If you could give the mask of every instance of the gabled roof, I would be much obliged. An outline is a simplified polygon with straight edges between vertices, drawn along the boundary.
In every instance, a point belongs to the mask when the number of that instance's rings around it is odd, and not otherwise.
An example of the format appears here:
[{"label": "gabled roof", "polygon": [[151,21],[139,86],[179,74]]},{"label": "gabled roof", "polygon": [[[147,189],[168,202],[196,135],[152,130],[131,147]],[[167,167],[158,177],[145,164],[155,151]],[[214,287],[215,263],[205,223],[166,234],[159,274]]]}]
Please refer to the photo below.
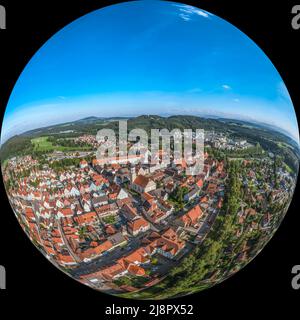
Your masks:
[{"label": "gabled roof", "polygon": [[123,210],[128,214],[131,219],[133,219],[137,216],[137,212],[136,208],[135,208],[129,204],[127,204],[127,203],[123,205],[122,210]]},{"label": "gabled roof", "polygon": [[59,212],[65,216],[69,216],[73,215],[73,212],[71,208],[61,208],[63,209],[59,209]]},{"label": "gabled roof", "polygon": [[136,262],[141,263],[142,263],[148,260],[147,257],[148,255],[146,250],[142,247],[140,247],[133,252],[126,256],[118,260],[118,262],[126,267],[131,264],[135,264]]},{"label": "gabled roof", "polygon": [[134,184],[140,186],[141,188],[145,188],[151,180],[149,180],[151,179],[147,177],[142,175],[138,175],[134,181]]},{"label": "gabled roof", "polygon": [[199,205],[196,206],[187,213],[187,214],[192,221],[192,222],[196,222],[202,215],[203,213]]},{"label": "gabled roof", "polygon": [[97,216],[96,212],[92,211],[90,212],[84,213],[76,217],[75,220],[80,224],[89,223],[93,221],[97,218]]},{"label": "gabled roof", "polygon": [[140,276],[144,276],[146,273],[144,269],[144,268],[141,267],[137,265],[131,264],[128,268],[128,272],[134,275]]},{"label": "gabled roof", "polygon": [[94,248],[94,250],[96,254],[100,254],[112,248],[113,246],[111,242],[112,241],[107,240],[98,246]]},{"label": "gabled roof", "polygon": [[199,205],[197,205],[185,214],[179,218],[182,221],[186,224],[192,224],[196,223],[198,219],[202,216],[203,213]]},{"label": "gabled roof", "polygon": [[140,230],[140,228],[144,227],[144,228],[149,226],[149,224],[143,217],[139,217],[139,218],[133,220],[129,222],[128,221],[128,226],[133,232],[136,231]]}]

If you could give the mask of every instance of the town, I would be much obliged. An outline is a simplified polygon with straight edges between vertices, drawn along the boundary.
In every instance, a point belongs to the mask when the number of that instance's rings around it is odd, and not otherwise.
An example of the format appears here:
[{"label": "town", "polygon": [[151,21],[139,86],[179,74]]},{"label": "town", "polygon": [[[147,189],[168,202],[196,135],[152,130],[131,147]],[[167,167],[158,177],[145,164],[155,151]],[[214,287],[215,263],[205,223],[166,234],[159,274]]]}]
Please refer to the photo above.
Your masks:
[{"label": "town", "polygon": [[[33,242],[51,262],[79,281],[95,289],[112,294],[137,293],[151,287],[167,278],[171,270],[177,270],[192,256],[195,249],[204,247],[211,234],[224,216],[232,216],[229,242],[225,243],[224,258],[227,267],[235,262],[240,268],[260,249],[260,245],[271,236],[281,220],[289,202],[296,182],[296,175],[284,162],[262,148],[242,138],[229,137],[225,134],[211,130],[205,133],[204,169],[201,173],[193,176],[185,174],[188,166],[184,159],[180,164],[172,161],[169,165],[140,163],[140,155],[133,156],[130,162],[125,160],[119,155],[108,162],[96,159],[95,155],[98,145],[95,135],[85,134],[67,140],[73,146],[90,146],[90,150],[52,150],[39,156],[23,155],[10,158],[2,168],[4,181],[10,202],[21,225]],[[228,275],[232,270],[214,266],[214,270],[207,270],[205,281],[213,282]],[[239,251],[232,255],[231,241],[238,243]],[[232,206],[233,196],[239,199],[239,205]],[[253,252],[253,238],[260,243]],[[235,152],[235,157],[225,155],[224,151]],[[161,149],[156,156],[161,159],[162,155]],[[255,155],[250,157],[247,151]]]}]

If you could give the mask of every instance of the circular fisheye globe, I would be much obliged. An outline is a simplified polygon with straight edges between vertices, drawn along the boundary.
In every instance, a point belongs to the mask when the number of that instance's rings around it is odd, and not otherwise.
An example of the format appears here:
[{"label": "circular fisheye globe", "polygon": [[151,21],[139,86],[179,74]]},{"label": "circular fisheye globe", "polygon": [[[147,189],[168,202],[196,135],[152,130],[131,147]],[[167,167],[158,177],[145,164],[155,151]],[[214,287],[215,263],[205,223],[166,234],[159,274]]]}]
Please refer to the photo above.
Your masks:
[{"label": "circular fisheye globe", "polygon": [[291,99],[281,77],[265,54],[244,34],[227,22],[211,13],[185,4],[157,1],[136,1],[109,6],[86,15],[67,26],[51,38],[34,56],[21,74],[10,97],[3,120],[1,139],[1,165],[4,184],[12,208],[22,228],[39,251],[58,268],[79,282],[101,292],[132,299],[163,299],[187,295],[209,288],[237,272],[254,258],[271,238],[287,212],[296,184],[299,162],[299,140],[297,120]]}]

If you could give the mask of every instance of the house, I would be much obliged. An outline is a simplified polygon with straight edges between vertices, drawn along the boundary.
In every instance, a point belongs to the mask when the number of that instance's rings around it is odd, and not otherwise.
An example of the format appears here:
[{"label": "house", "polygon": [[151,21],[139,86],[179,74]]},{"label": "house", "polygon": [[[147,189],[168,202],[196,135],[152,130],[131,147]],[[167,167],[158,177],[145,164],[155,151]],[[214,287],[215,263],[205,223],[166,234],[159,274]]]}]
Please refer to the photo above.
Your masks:
[{"label": "house", "polygon": [[189,211],[183,215],[176,221],[178,225],[182,226],[183,227],[187,227],[194,226],[199,220],[202,217],[203,213],[199,205],[197,205]]},{"label": "house", "polygon": [[203,179],[199,178],[201,179],[198,179],[197,183],[196,181],[196,184],[198,188],[202,188],[203,186]]},{"label": "house", "polygon": [[74,205],[74,210],[77,215],[79,215],[83,213],[84,211],[80,203],[78,203]]},{"label": "house", "polygon": [[119,246],[125,245],[127,243],[127,239],[125,238],[121,232],[118,232],[113,235],[109,236],[108,239],[112,244],[114,248],[118,247]]},{"label": "house", "polygon": [[92,259],[100,256],[104,253],[109,251],[113,249],[113,245],[112,245],[111,241],[107,240],[95,247],[90,247],[86,250],[79,253],[80,258],[84,261],[86,262]]},{"label": "house", "polygon": [[102,270],[101,273],[104,279],[111,280],[115,279],[124,275],[127,273],[127,269],[125,268],[121,265],[117,263],[113,265]]},{"label": "house", "polygon": [[149,198],[146,200],[144,202],[142,197],[142,207],[145,212],[151,211],[157,209],[158,205],[157,204],[157,200],[154,198]]},{"label": "house", "polygon": [[63,266],[75,266],[77,263],[73,257],[71,255],[67,254],[63,254],[59,253],[56,257],[58,263]]},{"label": "house", "polygon": [[148,222],[143,218],[141,217],[139,217],[127,223],[128,231],[131,235],[135,236],[139,234],[140,233],[145,232],[150,229],[150,223]]},{"label": "house", "polygon": [[153,223],[157,224],[158,223],[165,219],[165,218],[169,216],[170,213],[169,213],[158,208],[156,208],[152,210],[148,210],[145,214],[149,220]]},{"label": "house", "polygon": [[88,162],[86,160],[82,160],[80,163],[80,168],[84,169],[84,168],[88,167]]},{"label": "house", "polygon": [[110,224],[109,224],[105,226],[105,233],[108,235],[115,235],[113,234],[117,233],[117,231],[114,225]]},{"label": "house", "polygon": [[128,198],[128,194],[122,187],[119,192],[117,194],[117,200],[122,200]]},{"label": "house", "polygon": [[71,197],[75,197],[80,195],[80,191],[74,186],[72,186],[69,192],[69,194]]},{"label": "house", "polygon": [[113,249],[113,245],[111,241],[109,240],[107,240],[105,241],[98,246],[94,248],[95,254],[96,255],[98,256],[112,249]]},{"label": "house", "polygon": [[139,175],[145,175],[149,173],[149,169],[145,167],[141,167],[140,169],[139,167],[138,174]]},{"label": "house", "polygon": [[57,213],[57,217],[58,219],[72,217],[74,213],[71,208],[59,208]]},{"label": "house", "polygon": [[149,192],[156,189],[156,183],[148,177],[142,175],[138,175],[135,179],[131,185],[131,188],[135,191],[141,194],[147,192]]},{"label": "house", "polygon": [[186,202],[194,200],[198,195],[199,194],[199,190],[198,187],[195,187],[186,194],[184,196],[184,201],[186,201]]},{"label": "house", "polygon": [[127,272],[135,276],[145,276],[146,274],[146,273],[145,269],[140,266],[132,264],[130,264],[127,270],[129,271]]},{"label": "house", "polygon": [[150,192],[150,195],[154,197],[163,199],[165,201],[167,200],[169,195],[168,192],[167,192],[162,188],[158,188]]},{"label": "house", "polygon": [[111,266],[107,267],[96,272],[85,275],[83,275],[79,278],[86,280],[91,283],[94,284],[100,283],[106,281],[111,281],[126,274],[128,272],[126,268],[123,266],[117,263],[116,263]]},{"label": "house", "polygon": [[95,211],[91,211],[93,212],[82,213],[84,214],[79,215],[73,219],[80,225],[85,225],[94,223],[94,222],[98,221],[98,219],[97,215]]},{"label": "house", "polygon": [[176,186],[173,182],[170,182],[166,184],[165,187],[166,192],[170,194],[171,193],[175,190]]},{"label": "house", "polygon": [[125,183],[130,181],[130,173],[128,168],[123,168],[119,169],[115,176],[114,181],[115,183],[120,184]]},{"label": "house", "polygon": [[140,247],[128,255],[118,260],[118,263],[122,265],[127,268],[132,264],[138,265],[145,264],[150,262],[150,258],[148,253],[146,249],[142,247]]},{"label": "house", "polygon": [[130,204],[127,204],[127,203],[123,205],[122,209],[121,209],[123,214],[127,219],[127,220],[131,221],[135,219],[137,217],[138,217],[137,209]]},{"label": "house", "polygon": [[94,207],[95,208],[100,206],[107,205],[108,203],[108,197],[106,195],[102,195],[104,196],[95,197],[92,199],[92,203]]},{"label": "house", "polygon": [[142,195],[141,193],[141,198],[142,202],[143,202],[147,201],[151,203],[155,198],[151,194],[147,193],[143,193]]},{"label": "house", "polygon": [[166,213],[166,216],[168,216],[173,212],[174,208],[174,206],[167,202],[162,199],[159,199],[157,202],[159,208]]},{"label": "house", "polygon": [[216,184],[212,182],[210,182],[207,187],[207,190],[206,191],[212,196],[218,191],[218,187],[217,184]]},{"label": "house", "polygon": [[154,239],[150,244],[145,247],[146,251],[151,255],[155,254],[153,253],[158,253],[170,259],[175,259],[178,254],[185,246],[185,241],[181,240],[177,234],[174,229],[170,228],[163,233],[161,237]]},{"label": "house", "polygon": [[25,214],[27,222],[28,221],[34,221],[36,220],[35,217],[33,209],[29,207],[28,206],[25,210]]},{"label": "house", "polygon": [[95,208],[95,210],[98,216],[102,218],[105,217],[112,215],[116,215],[118,211],[118,208],[116,204],[114,203],[105,205]]},{"label": "house", "polygon": [[64,195],[67,197],[72,197],[79,196],[80,194],[79,190],[74,186],[72,185],[68,185],[64,190]]}]

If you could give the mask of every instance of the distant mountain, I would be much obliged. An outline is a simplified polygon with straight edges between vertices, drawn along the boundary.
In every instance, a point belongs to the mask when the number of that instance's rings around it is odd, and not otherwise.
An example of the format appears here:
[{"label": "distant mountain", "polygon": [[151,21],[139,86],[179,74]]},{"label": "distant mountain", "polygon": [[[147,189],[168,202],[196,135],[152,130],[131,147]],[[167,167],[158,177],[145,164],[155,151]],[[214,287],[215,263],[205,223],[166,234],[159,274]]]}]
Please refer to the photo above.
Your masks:
[{"label": "distant mountain", "polygon": [[91,122],[101,119],[101,118],[93,116],[89,116],[91,117],[85,117],[87,118],[80,119],[76,121],[73,121],[78,123],[81,122]]},{"label": "distant mountain", "polygon": [[246,139],[253,144],[259,143],[265,149],[277,154],[282,153],[281,146],[284,144],[290,147],[284,149],[284,156],[288,163],[295,167],[297,166],[297,160],[300,156],[299,145],[285,132],[271,125],[234,119],[222,118],[213,118],[185,115],[162,116],[154,115],[142,115],[137,117],[118,117],[104,118],[92,116],[77,120],[78,121],[69,122],[32,130],[7,140],[1,147],[1,158],[2,160],[15,155],[23,154],[27,149],[27,152],[31,150],[31,139],[40,136],[60,136],[64,138],[73,138],[85,134],[89,134],[96,135],[99,130],[103,128],[107,128],[112,129],[118,132],[119,126],[118,120],[126,119],[129,131],[136,128],[144,129],[150,137],[151,129],[167,129],[171,131],[176,128],[182,131],[185,129],[202,129],[206,131],[212,131],[226,133],[226,132],[240,139]]},{"label": "distant mountain", "polygon": [[183,130],[184,129],[194,129],[214,130],[218,131],[223,129],[222,124],[223,122],[232,127],[233,125],[248,126],[258,129],[269,130],[275,131],[282,134],[287,138],[291,139],[289,133],[284,130],[273,125],[263,123],[246,121],[234,119],[207,116],[203,117],[187,115],[174,115],[170,116],[148,115],[143,115],[136,117],[110,117],[108,118],[92,116],[87,117],[74,121],[49,126],[28,131],[17,136],[33,137],[41,135],[50,135],[63,133],[73,135],[75,134],[90,133],[96,134],[97,131],[102,128],[110,128],[115,129],[118,124],[117,121],[126,119],[128,122],[128,129],[138,128],[142,128],[146,130],[150,130],[155,128],[160,129],[165,128],[170,130],[176,128]]},{"label": "distant mountain", "polygon": [[85,124],[89,123],[104,122],[116,121],[120,120],[127,119],[129,118],[123,117],[108,117],[110,118],[105,117],[101,117],[91,116],[92,117],[88,117],[71,122],[69,123],[78,124]]}]

